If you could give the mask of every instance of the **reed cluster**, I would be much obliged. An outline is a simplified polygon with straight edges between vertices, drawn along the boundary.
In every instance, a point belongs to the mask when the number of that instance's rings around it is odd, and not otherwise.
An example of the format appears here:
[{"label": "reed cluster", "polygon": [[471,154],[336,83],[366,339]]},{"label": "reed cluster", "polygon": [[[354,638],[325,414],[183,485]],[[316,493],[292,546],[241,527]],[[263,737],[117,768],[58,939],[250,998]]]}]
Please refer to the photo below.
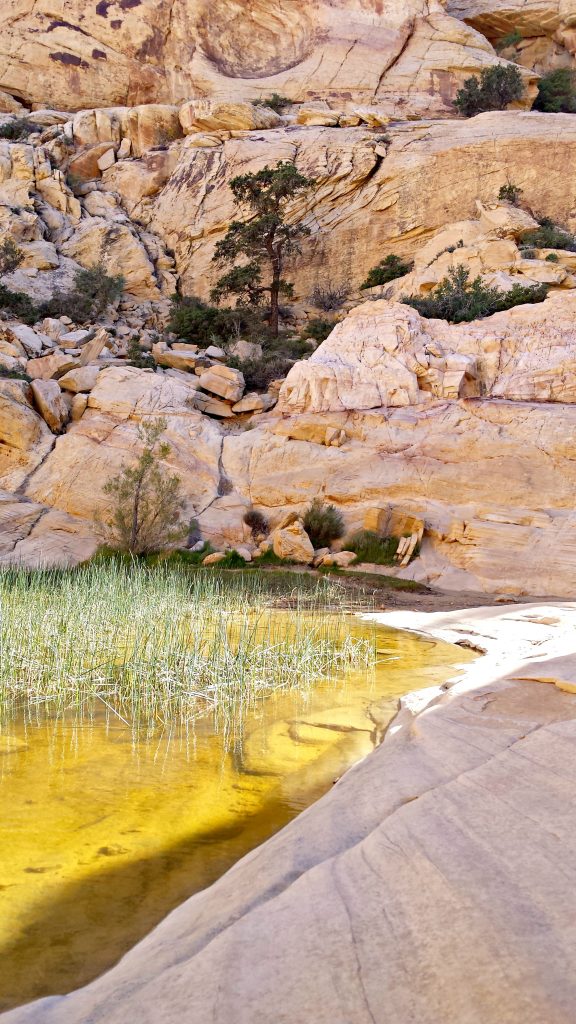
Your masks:
[{"label": "reed cluster", "polygon": [[42,706],[51,713],[102,706],[129,723],[150,725],[189,721],[208,712],[229,728],[245,710],[276,690],[310,687],[318,679],[342,674],[348,669],[373,662],[375,649],[368,641],[349,638],[344,610],[326,612],[323,580],[314,592],[293,590],[289,610],[277,610],[271,601],[265,573],[253,573],[238,581],[207,573],[198,573],[172,566],[108,561],[68,572],[7,570],[0,573],[0,715],[4,718]]}]

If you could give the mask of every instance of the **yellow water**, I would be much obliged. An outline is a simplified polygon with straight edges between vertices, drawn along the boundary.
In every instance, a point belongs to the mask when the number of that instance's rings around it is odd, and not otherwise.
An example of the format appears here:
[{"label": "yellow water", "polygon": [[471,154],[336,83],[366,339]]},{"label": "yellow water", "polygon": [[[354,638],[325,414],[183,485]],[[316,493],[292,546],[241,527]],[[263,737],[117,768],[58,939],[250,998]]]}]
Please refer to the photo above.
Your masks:
[{"label": "yellow water", "polygon": [[239,858],[270,836],[329,788],[335,778],[376,744],[402,693],[447,679],[454,664],[470,660],[469,652],[350,619],[350,630],[355,636],[374,637],[379,654],[376,668],[348,673],[345,678],[322,681],[306,694],[289,692],[270,697],[249,712],[231,750],[206,718],[186,731],[138,736],[117,718],[106,719],[101,713],[82,719],[45,717],[32,724],[16,719],[0,733],[0,1010],[49,994],[63,993],[86,983],[111,966],[175,906],[214,881]]}]

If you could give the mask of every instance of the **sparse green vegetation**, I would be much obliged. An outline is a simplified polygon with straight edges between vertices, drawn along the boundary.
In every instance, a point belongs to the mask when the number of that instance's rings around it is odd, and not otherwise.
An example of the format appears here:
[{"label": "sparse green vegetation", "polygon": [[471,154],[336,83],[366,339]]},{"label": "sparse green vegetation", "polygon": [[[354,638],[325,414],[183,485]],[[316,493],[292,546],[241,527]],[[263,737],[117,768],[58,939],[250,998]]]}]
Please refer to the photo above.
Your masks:
[{"label": "sparse green vegetation", "polygon": [[262,316],[249,309],[231,309],[211,305],[194,296],[181,296],[176,294],[172,296],[171,314],[167,329],[181,338],[201,346],[226,344],[233,336],[242,336],[251,337],[258,329],[262,330]]},{"label": "sparse green vegetation", "polygon": [[331,333],[335,326],[333,322],[320,318],[314,318],[308,322],[302,334],[302,339],[311,339],[319,343],[325,340]]},{"label": "sparse green vegetation", "polygon": [[55,291],[50,300],[42,305],[37,313],[39,317],[57,317],[63,314],[70,316],[73,321],[79,324],[92,322],[104,313],[107,307],[119,299],[124,287],[124,278],[120,275],[109,275],[102,263],[97,263],[92,266],[79,269],[76,273],[72,288],[66,292],[59,290]]},{"label": "sparse green vegetation", "polygon": [[29,135],[42,130],[41,126],[25,118],[16,118],[0,126],[0,139],[3,139],[15,142],[23,141],[27,139]]},{"label": "sparse green vegetation", "polygon": [[524,86],[520,70],[513,64],[498,64],[481,70],[480,77],[473,76],[465,80],[462,88],[458,90],[454,104],[459,113],[466,117],[471,117],[482,112],[493,110],[504,110],[509,104],[522,98],[524,94]]},{"label": "sparse green vegetation", "polygon": [[429,295],[403,297],[401,301],[414,308],[424,317],[442,319],[455,323],[466,322],[485,317],[521,304],[542,302],[546,298],[548,286],[543,284],[532,286],[515,285],[509,292],[503,292],[483,284],[481,276],[469,281],[469,271],[462,264],[450,270],[448,276]]},{"label": "sparse green vegetation", "polygon": [[517,206],[523,191],[520,187],[508,181],[506,184],[501,186],[498,193],[498,199],[501,201],[506,201],[511,203],[512,205]]},{"label": "sparse green vegetation", "polygon": [[311,300],[316,307],[326,312],[330,312],[338,310],[342,308],[350,293],[348,286],[343,284],[339,285],[323,285],[317,284],[313,290],[311,296]]},{"label": "sparse green vegetation", "polygon": [[227,357],[227,365],[240,369],[244,376],[247,390],[264,391],[272,381],[284,378],[296,361],[308,357],[311,353],[310,343],[305,338],[286,334],[282,334],[273,339],[268,337],[263,339],[264,345],[262,356],[256,359],[240,360],[235,357]]},{"label": "sparse green vegetation", "polygon": [[538,220],[539,227],[525,233],[522,240],[523,247],[532,248],[546,248],[572,251],[576,251],[576,239],[573,234],[558,225],[547,216]]},{"label": "sparse green vegetation", "polygon": [[8,368],[0,362],[0,378],[5,379],[24,380],[22,381],[30,382],[31,380],[30,376],[20,369],[10,369]]},{"label": "sparse green vegetation", "polygon": [[576,76],[574,70],[570,68],[558,68],[539,78],[538,84],[538,94],[532,108],[539,111],[556,113],[561,112],[572,113],[576,111]]},{"label": "sparse green vegetation", "polygon": [[319,499],[314,499],[304,516],[303,525],[315,549],[326,548],[345,534],[345,525],[343,517],[334,505],[324,503]]},{"label": "sparse green vegetation", "polygon": [[287,107],[291,106],[293,102],[292,100],[277,93],[273,93],[270,97],[254,101],[254,105],[268,107],[278,114],[282,114]]},{"label": "sparse green vegetation", "polygon": [[360,530],[346,540],[346,549],[356,553],[358,562],[369,563],[381,565],[393,565],[399,541],[395,538],[386,538],[373,531],[367,530]]},{"label": "sparse green vegetation", "polygon": [[254,537],[267,534],[269,529],[269,524],[265,515],[253,508],[250,508],[245,514],[243,518],[244,523],[250,528]]},{"label": "sparse green vegetation", "polygon": [[388,254],[376,267],[372,268],[363,284],[360,286],[361,290],[387,284],[391,281],[406,275],[412,270],[413,263],[404,260],[394,254]]},{"label": "sparse green vegetation", "polygon": [[522,41],[524,37],[520,29],[514,27],[514,29],[497,40],[495,47],[496,51],[500,51],[510,47],[516,48]]},{"label": "sparse green vegetation", "polygon": [[560,262],[557,253],[552,252],[554,253],[549,253],[545,258],[546,262],[556,263]]},{"label": "sparse green vegetation", "polygon": [[141,369],[156,369],[156,362],[150,352],[145,351],[141,346],[137,338],[133,337],[130,342],[127,349],[127,357],[131,365]]}]

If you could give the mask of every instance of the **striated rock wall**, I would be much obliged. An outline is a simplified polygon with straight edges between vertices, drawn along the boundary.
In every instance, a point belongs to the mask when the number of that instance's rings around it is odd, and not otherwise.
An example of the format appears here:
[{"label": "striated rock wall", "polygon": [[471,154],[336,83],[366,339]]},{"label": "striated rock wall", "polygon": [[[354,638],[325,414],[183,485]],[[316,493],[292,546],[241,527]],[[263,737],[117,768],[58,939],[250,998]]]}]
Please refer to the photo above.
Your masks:
[{"label": "striated rock wall", "polygon": [[15,100],[42,107],[49,96],[53,107],[71,111],[92,105],[181,102],[192,97],[229,95],[250,100],[278,92],[295,100],[322,99],[340,102],[383,102],[396,113],[437,113],[447,109],[459,83],[471,72],[496,60],[492,47],[477,31],[447,14],[438,0],[410,0],[402,5],[395,0],[245,0],[241,5],[232,0],[71,0],[56,5],[45,0],[30,5],[14,0],[4,0],[0,17],[0,89],[4,94],[4,109],[12,110]]}]

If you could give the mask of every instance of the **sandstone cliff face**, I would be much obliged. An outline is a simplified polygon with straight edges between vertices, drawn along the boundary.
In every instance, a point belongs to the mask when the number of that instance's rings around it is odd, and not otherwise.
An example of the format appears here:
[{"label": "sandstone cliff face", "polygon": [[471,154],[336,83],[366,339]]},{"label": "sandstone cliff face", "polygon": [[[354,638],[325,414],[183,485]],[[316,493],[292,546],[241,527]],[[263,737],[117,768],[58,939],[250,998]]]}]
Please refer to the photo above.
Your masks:
[{"label": "sandstone cliff face", "polygon": [[0,17],[0,88],[5,94],[4,109],[10,110],[15,100],[44,107],[48,96],[54,108],[75,110],[92,105],[181,102],[191,97],[231,95],[249,100],[278,92],[298,101],[320,98],[339,102],[383,102],[395,113],[435,113],[447,109],[460,81],[472,71],[495,61],[494,52],[483,36],[446,13],[438,0],[411,0],[405,5],[392,0],[252,0],[239,4],[233,0],[100,0],[72,0],[58,5],[42,0],[30,7],[13,0],[4,0]]}]

